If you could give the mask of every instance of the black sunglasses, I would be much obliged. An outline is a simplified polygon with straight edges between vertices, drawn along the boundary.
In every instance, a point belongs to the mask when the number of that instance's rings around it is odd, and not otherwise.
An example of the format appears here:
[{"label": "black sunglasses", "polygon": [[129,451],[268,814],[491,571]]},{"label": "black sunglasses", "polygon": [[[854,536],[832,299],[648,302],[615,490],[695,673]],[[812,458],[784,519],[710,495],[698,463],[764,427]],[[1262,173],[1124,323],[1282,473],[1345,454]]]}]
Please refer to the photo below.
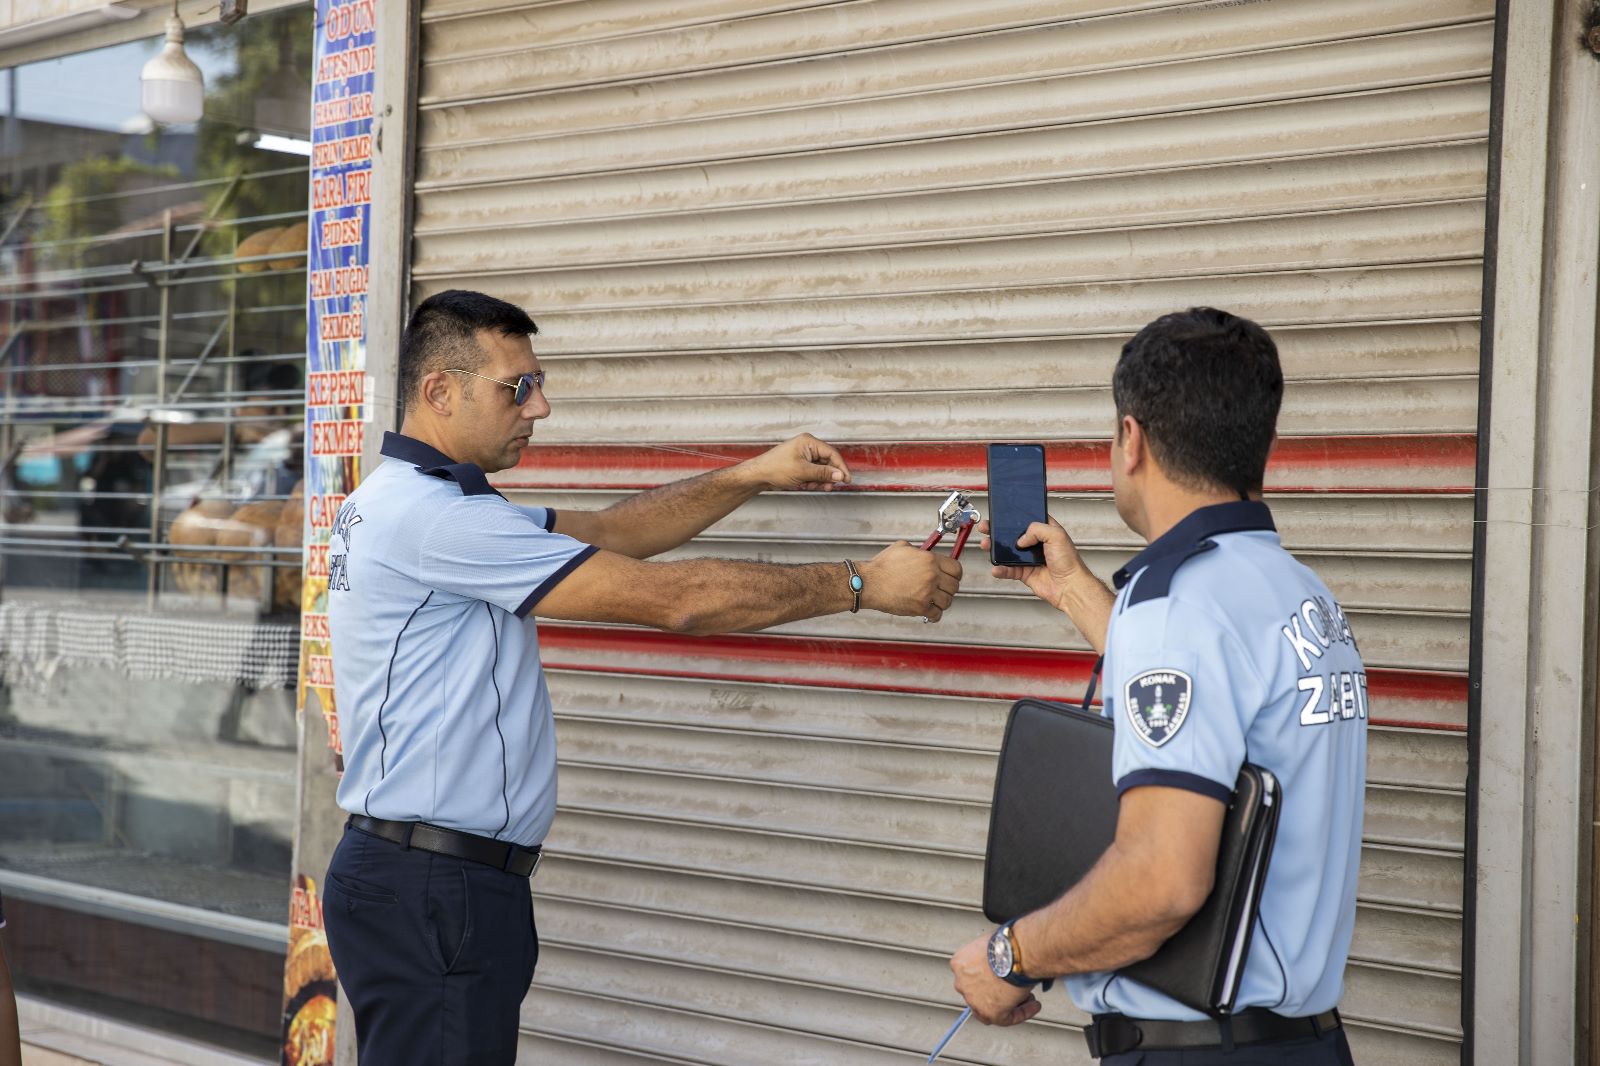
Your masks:
[{"label": "black sunglasses", "polygon": [[504,381],[466,370],[456,369],[448,369],[444,372],[459,373],[491,381],[514,390],[514,405],[520,407],[526,404],[535,389],[542,390],[545,382],[545,371],[541,369],[537,372],[521,374],[515,382]]}]

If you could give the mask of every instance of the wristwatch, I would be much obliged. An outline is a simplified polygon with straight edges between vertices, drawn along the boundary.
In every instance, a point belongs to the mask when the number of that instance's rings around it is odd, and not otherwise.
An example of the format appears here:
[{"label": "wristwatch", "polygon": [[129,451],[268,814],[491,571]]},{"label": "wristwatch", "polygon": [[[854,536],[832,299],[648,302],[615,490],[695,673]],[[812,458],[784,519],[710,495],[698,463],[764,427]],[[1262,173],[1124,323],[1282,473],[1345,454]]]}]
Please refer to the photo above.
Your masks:
[{"label": "wristwatch", "polygon": [[987,956],[992,972],[1001,979],[1017,987],[1030,988],[1039,982],[1026,976],[1023,970],[1019,944],[1013,933],[1014,920],[1002,925],[992,934],[988,942]]}]

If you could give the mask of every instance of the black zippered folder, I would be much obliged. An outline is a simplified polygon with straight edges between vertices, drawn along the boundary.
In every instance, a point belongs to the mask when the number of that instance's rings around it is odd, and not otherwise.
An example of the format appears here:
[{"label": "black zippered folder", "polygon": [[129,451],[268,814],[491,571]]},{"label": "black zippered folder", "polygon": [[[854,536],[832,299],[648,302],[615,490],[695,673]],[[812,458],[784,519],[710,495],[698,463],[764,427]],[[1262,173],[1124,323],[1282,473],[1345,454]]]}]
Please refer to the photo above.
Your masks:
[{"label": "black zippered folder", "polygon": [[[1057,703],[1025,698],[1012,706],[997,768],[984,873],[983,905],[986,918],[1000,924],[1048,905],[1083,878],[1114,839],[1120,801],[1112,780],[1113,723],[1100,714]],[[1247,762],[1241,769],[1223,825],[1214,889],[1200,911],[1152,956],[1118,972],[1199,1011],[1221,1018],[1233,1011],[1257,916],[1282,802],[1280,787],[1271,772]]]}]

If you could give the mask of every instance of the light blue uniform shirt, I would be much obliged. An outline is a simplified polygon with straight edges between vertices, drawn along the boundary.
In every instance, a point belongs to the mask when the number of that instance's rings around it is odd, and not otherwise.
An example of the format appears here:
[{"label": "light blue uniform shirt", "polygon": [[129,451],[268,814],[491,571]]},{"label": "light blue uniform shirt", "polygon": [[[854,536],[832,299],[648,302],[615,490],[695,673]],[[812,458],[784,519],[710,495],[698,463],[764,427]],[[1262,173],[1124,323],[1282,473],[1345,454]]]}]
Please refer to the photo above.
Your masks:
[{"label": "light blue uniform shirt", "polygon": [[388,432],[382,450],[386,460],[352,492],[337,515],[329,546],[329,612],[337,712],[346,765],[336,798],[345,811],[391,820],[420,821],[528,846],[542,843],[555,814],[556,750],[551,702],[539,656],[537,629],[529,613],[546,593],[598,549],[552,531],[554,512],[512,505],[490,486],[477,465],[455,463],[431,446]]},{"label": "light blue uniform shirt", "polygon": [[[1265,504],[1244,501],[1201,508],[1154,542],[1121,572],[1106,645],[1104,709],[1115,723],[1113,774],[1119,793],[1146,784],[1188,789],[1226,802],[1245,760],[1276,774],[1283,796],[1275,845],[1236,1008],[1265,1007],[1290,1017],[1317,1014],[1337,1006],[1354,925],[1363,812],[1368,705],[1366,673],[1346,617],[1320,578],[1283,549]],[[1100,972],[1067,979],[1074,1003],[1089,1013],[1117,1012],[1137,1019],[1197,1020],[1204,1016],[1125,977]]]}]

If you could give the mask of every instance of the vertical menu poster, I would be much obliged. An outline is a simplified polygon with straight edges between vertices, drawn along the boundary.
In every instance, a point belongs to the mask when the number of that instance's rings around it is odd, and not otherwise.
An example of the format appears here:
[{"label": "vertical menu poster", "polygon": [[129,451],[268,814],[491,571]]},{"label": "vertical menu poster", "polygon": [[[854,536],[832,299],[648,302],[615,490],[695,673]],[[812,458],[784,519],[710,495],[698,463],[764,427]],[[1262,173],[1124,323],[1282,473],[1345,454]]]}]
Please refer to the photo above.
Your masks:
[{"label": "vertical menu poster", "polygon": [[308,334],[305,514],[306,561],[302,594],[302,637],[298,705],[303,711],[309,692],[314,692],[328,723],[330,741],[336,756],[342,749],[337,731],[327,619],[330,533],[345,497],[357,485],[366,418],[371,414],[366,373],[365,316],[368,288],[372,175],[376,0],[318,0],[314,68],[308,292]]},{"label": "vertical menu poster", "polygon": [[[297,706],[302,718],[301,738],[321,736],[302,719],[313,698],[323,718],[335,768],[343,763],[336,715],[327,610],[330,577],[329,540],[341,506],[358,482],[363,441],[372,406],[365,347],[371,217],[377,0],[316,0],[308,261],[308,327],[304,531],[305,559],[301,603],[302,634]],[[323,926],[319,886],[306,869],[324,870],[329,857],[307,826],[331,799],[306,786],[297,829],[284,990],[282,1066],[333,1066],[337,984]],[[312,752],[302,751],[302,771],[314,761]]]}]

